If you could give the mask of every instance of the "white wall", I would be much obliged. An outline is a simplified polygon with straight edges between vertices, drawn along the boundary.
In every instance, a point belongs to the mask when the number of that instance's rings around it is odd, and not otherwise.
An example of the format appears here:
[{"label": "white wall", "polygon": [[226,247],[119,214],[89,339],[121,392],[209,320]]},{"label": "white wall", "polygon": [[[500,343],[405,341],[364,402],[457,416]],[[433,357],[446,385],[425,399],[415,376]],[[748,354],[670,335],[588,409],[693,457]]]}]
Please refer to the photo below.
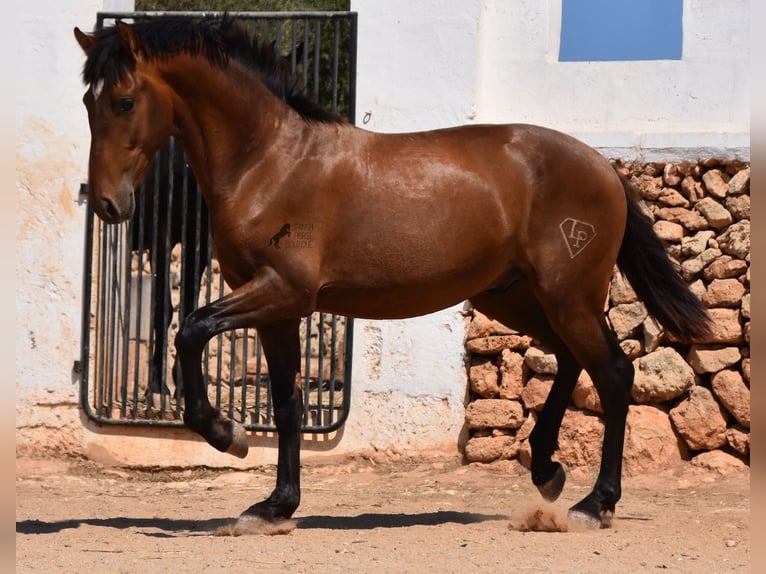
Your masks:
[{"label": "white wall", "polygon": [[545,125],[579,137],[609,157],[652,160],[695,159],[705,157],[749,158],[750,91],[749,70],[749,1],[684,0],[683,14],[683,58],[679,61],[612,62],[558,62],[562,0],[490,0],[461,2],[352,0],[352,8],[360,13],[358,124],[379,131],[405,131],[475,122],[499,123],[524,122]]},{"label": "white wall", "polygon": [[681,61],[603,62],[558,62],[561,0],[486,0],[480,12],[480,58],[477,63],[476,122],[525,122],[546,125],[579,137],[612,157],[668,160],[677,157],[710,157],[715,155],[749,157],[750,92],[749,75],[749,0],[718,2],[707,0],[685,0],[683,10],[683,55]]},{"label": "white wall", "polygon": [[79,356],[85,206],[78,203],[79,185],[85,181],[89,138],[87,119],[81,100],[83,89],[80,79],[82,53],[72,34],[74,25],[90,30],[95,23],[95,14],[103,3],[93,0],[16,2],[17,51],[16,56],[16,352],[16,427],[23,430],[22,439],[35,441],[48,435],[54,443],[60,439],[55,435],[61,427],[76,429],[79,422],[76,405],[79,389],[72,376],[73,361]]}]

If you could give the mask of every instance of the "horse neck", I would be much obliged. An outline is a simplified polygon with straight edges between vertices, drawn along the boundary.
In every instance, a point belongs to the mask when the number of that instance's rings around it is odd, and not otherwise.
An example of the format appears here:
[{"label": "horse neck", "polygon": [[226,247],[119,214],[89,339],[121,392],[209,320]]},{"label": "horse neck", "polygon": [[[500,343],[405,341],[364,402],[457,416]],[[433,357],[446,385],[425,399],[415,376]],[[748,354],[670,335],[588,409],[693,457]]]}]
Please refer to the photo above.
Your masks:
[{"label": "horse neck", "polygon": [[279,138],[297,137],[303,125],[298,114],[278,98],[251,73],[235,60],[225,69],[217,68],[202,58],[181,57],[167,62],[161,74],[175,95],[174,112],[175,134],[185,151],[191,168],[206,195],[225,191],[239,181],[242,173],[262,160]]}]

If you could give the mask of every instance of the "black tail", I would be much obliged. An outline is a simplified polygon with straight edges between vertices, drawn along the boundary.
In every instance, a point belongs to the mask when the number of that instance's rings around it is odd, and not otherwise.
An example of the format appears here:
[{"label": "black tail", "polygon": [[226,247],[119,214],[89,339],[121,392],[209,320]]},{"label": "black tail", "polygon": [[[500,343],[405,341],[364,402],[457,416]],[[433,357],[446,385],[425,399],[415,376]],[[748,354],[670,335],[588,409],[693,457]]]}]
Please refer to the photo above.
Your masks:
[{"label": "black tail", "polygon": [[648,312],[658,320],[672,337],[680,341],[704,341],[710,334],[710,319],[704,306],[675,269],[665,249],[665,245],[654,232],[651,220],[641,211],[636,194],[626,179],[621,176],[628,202],[627,224],[617,260],[618,267],[627,278],[634,290],[647,307]]}]

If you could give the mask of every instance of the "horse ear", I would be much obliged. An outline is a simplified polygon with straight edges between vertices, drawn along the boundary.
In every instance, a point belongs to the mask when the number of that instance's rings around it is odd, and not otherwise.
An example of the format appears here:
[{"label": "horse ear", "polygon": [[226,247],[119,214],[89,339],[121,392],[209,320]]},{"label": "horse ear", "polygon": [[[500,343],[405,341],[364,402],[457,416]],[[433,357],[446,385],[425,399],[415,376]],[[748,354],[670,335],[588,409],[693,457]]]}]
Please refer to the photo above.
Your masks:
[{"label": "horse ear", "polygon": [[124,48],[128,49],[131,54],[135,57],[139,56],[138,40],[132,27],[122,21],[117,21],[116,26],[121,43]]},{"label": "horse ear", "polygon": [[74,29],[74,35],[78,43],[85,53],[88,52],[95,42],[95,38],[93,35],[89,35],[83,32],[76,26]]}]

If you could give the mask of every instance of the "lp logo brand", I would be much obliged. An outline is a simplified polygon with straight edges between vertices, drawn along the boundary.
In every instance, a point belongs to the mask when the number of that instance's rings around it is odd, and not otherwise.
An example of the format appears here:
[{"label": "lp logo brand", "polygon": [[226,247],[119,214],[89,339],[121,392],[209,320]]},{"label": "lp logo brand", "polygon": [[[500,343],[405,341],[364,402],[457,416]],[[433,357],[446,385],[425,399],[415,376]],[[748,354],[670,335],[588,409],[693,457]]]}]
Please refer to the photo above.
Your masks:
[{"label": "lp logo brand", "polygon": [[579,255],[582,251],[592,240],[596,234],[594,226],[592,224],[572,218],[567,218],[561,222],[559,226],[570,255],[572,259]]}]

